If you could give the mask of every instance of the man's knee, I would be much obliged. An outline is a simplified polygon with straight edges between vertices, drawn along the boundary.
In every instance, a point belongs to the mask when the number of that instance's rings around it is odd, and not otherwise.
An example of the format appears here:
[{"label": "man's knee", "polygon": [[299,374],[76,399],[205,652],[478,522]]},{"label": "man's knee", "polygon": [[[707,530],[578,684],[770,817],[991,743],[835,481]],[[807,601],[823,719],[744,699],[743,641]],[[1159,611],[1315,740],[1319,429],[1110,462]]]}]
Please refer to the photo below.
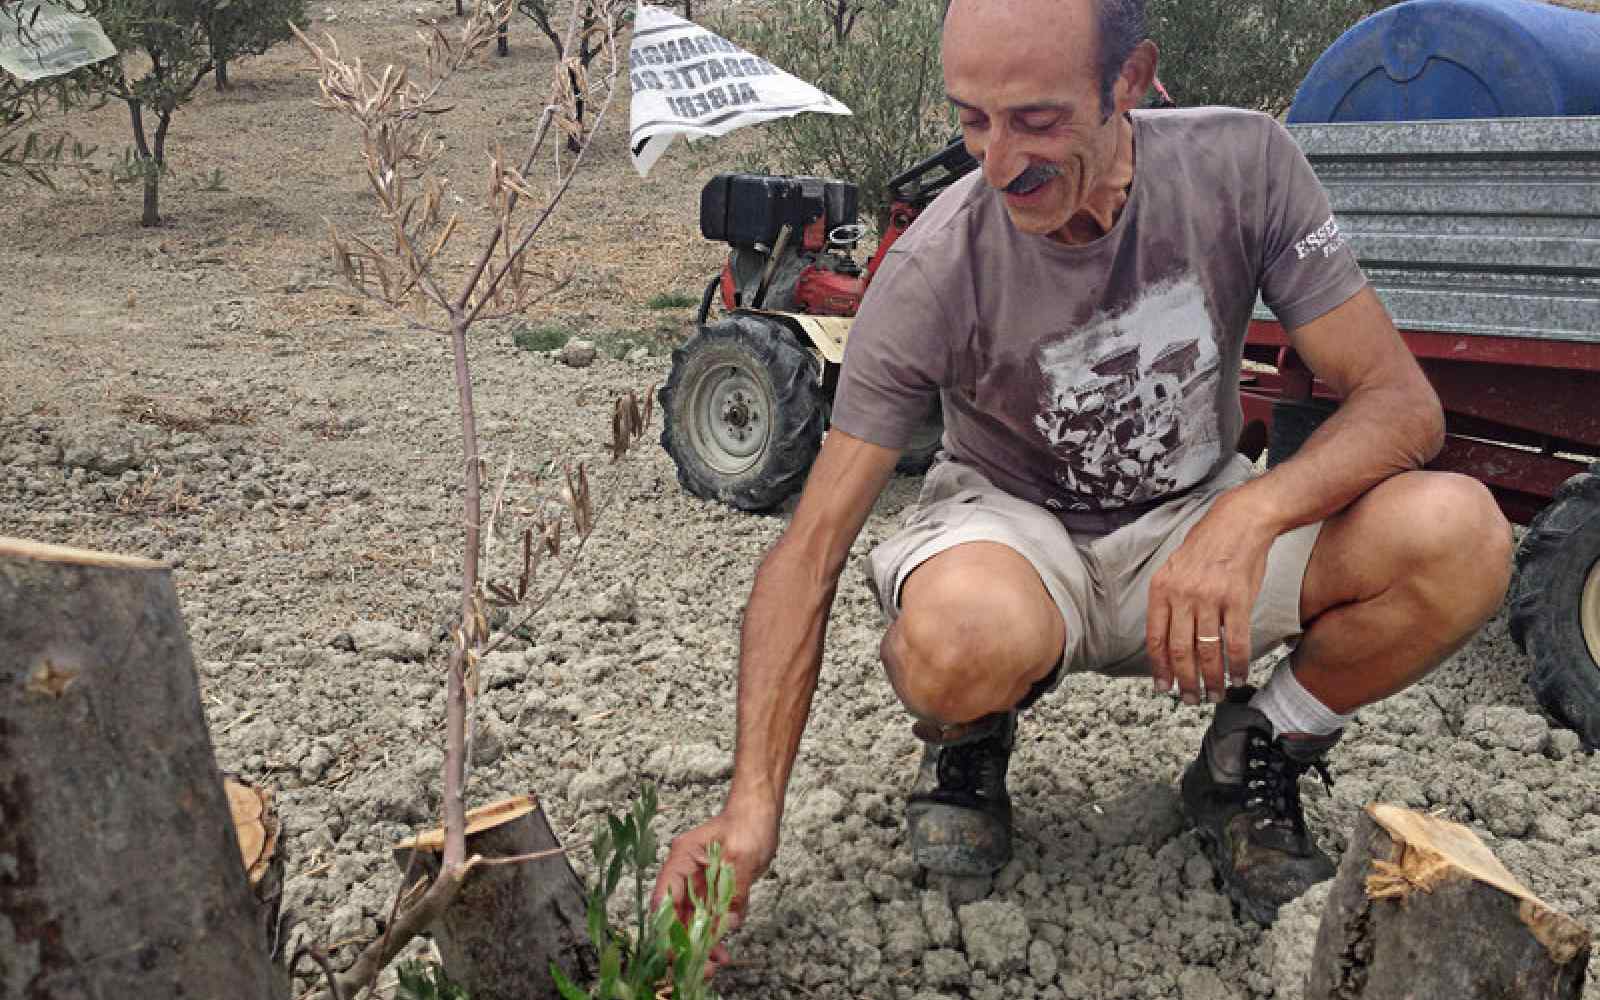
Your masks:
[{"label": "man's knee", "polygon": [[1513,544],[1511,529],[1489,489],[1471,477],[1450,473],[1417,473],[1405,476],[1397,500],[1403,516],[1395,520],[1393,537],[1402,574],[1428,586],[1436,593],[1449,593],[1454,601],[1464,601],[1473,617],[1486,617],[1498,605],[1509,579]]},{"label": "man's knee", "polygon": [[919,717],[946,723],[965,722],[1012,706],[1059,662],[1064,641],[1064,627],[1060,614],[1027,563],[1018,556],[1023,572],[1007,573],[1000,567],[956,559],[935,567],[932,561],[917,570],[902,592],[902,612],[883,640],[880,653],[894,690],[910,711]]},{"label": "man's knee", "polygon": [[1476,479],[1455,473],[1426,473],[1417,476],[1413,487],[1412,515],[1404,535],[1410,538],[1416,555],[1432,564],[1468,561],[1488,571],[1509,567],[1512,547],[1511,529],[1488,488]]}]

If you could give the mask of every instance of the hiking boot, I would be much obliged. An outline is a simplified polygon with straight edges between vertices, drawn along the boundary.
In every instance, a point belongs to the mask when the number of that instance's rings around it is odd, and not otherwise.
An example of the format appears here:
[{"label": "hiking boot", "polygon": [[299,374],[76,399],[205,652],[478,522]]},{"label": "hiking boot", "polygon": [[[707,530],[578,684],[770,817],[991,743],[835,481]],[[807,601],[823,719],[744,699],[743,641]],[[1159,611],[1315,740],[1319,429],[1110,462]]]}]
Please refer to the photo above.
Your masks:
[{"label": "hiking boot", "polygon": [[1011,804],[1004,780],[1015,740],[1016,712],[997,713],[961,728],[956,734],[934,733],[920,723],[915,730],[927,743],[915,791],[909,798],[906,809],[908,836],[915,862],[930,871],[957,876],[986,876],[998,871],[1011,858]]},{"label": "hiking boot", "polygon": [[1341,735],[1273,739],[1271,721],[1248,704],[1254,688],[1230,688],[1205,735],[1199,755],[1183,774],[1181,793],[1184,810],[1197,829],[1226,892],[1247,916],[1266,926],[1275,920],[1279,907],[1304,893],[1311,885],[1334,876],[1335,867],[1306,828],[1299,793],[1299,777],[1314,769],[1330,790],[1333,784],[1323,757]]}]

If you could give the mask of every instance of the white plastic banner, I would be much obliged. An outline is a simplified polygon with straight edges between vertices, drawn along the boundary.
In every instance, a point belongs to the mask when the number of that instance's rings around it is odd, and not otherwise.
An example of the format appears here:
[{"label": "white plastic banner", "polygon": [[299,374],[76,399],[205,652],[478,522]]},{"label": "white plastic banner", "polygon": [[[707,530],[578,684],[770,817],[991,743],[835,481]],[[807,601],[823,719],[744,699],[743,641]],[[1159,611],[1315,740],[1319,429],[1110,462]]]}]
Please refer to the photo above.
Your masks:
[{"label": "white plastic banner", "polygon": [[72,9],[68,4],[51,0],[26,0],[20,3],[0,3],[0,69],[24,81],[31,81],[61,75],[116,55],[117,51],[95,19]]},{"label": "white plastic banner", "polygon": [[643,177],[679,133],[691,137],[720,136],[743,126],[809,111],[846,115],[851,113],[847,107],[819,89],[668,10],[641,4],[637,13],[630,49],[631,106],[630,145],[635,167]]}]

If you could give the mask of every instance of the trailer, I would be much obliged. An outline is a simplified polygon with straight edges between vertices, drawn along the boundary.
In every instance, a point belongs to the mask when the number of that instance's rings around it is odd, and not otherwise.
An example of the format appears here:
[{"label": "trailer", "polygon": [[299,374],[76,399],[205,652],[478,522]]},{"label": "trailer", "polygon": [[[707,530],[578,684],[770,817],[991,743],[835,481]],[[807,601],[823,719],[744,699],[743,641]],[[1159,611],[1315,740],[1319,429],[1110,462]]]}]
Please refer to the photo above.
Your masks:
[{"label": "trailer", "polygon": [[[1488,485],[1510,521],[1524,526],[1509,601],[1511,635],[1534,661],[1530,682],[1541,706],[1594,747],[1600,744],[1600,218],[1600,16],[1522,0],[1412,0],[1366,20],[1342,36],[1315,64],[1296,95],[1287,126],[1325,185],[1340,227],[1444,405],[1448,438],[1430,467],[1468,474]],[[1240,449],[1277,463],[1293,451],[1337,403],[1331,392],[1314,380],[1269,312],[1259,307],[1248,332],[1241,402],[1247,416]]]}]

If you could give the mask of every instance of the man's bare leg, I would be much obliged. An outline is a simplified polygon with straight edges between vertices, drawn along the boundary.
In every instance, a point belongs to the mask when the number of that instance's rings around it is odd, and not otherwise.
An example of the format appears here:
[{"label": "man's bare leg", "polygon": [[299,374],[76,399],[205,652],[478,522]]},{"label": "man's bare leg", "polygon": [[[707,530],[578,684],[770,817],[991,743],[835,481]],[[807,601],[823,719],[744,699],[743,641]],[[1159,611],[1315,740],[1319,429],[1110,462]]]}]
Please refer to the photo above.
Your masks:
[{"label": "man's bare leg", "polygon": [[1013,707],[1060,662],[1066,639],[1063,618],[1030,562],[1010,547],[990,541],[958,545],[926,561],[911,572],[901,587],[901,613],[882,640],[879,652],[894,690],[913,715],[929,722],[946,724],[965,723]]},{"label": "man's bare leg", "polygon": [[997,870],[1011,857],[1011,807],[1005,777],[1015,733],[1015,706],[1061,659],[1066,634],[1062,617],[1031,564],[1016,551],[999,543],[975,542],[956,546],[915,568],[901,588],[901,613],[881,643],[881,655],[894,689],[918,722],[917,733],[928,743],[917,785],[906,806],[907,836],[914,861],[929,870],[954,875],[985,875]]},{"label": "man's bare leg", "polygon": [[1292,658],[1296,679],[1334,713],[1345,714],[1398,692],[1416,682],[1467,641],[1500,604],[1510,579],[1512,540],[1510,529],[1486,487],[1471,478],[1447,473],[1412,472],[1385,481],[1326,522],[1315,546],[1301,590],[1301,616],[1309,625]]}]

